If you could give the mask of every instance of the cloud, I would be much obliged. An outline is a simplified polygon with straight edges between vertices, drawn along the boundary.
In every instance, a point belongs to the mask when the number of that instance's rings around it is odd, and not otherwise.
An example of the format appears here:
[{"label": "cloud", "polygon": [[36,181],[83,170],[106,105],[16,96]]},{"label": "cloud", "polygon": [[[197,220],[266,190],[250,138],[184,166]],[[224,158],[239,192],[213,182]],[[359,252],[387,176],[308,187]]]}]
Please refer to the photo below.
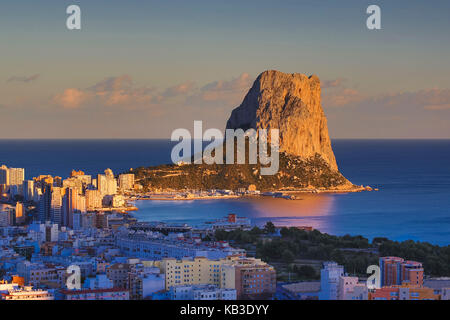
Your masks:
[{"label": "cloud", "polygon": [[62,93],[54,95],[53,102],[65,108],[70,109],[86,107],[114,107],[130,109],[140,108],[150,106],[156,100],[155,89],[147,87],[138,87],[134,85],[132,78],[128,75],[123,75],[119,76],[106,78],[85,89],[69,88],[64,90]]},{"label": "cloud", "polygon": [[[189,81],[162,88],[153,87],[149,84],[137,84],[130,75],[121,75],[104,78],[80,88],[67,87],[53,95],[53,104],[49,104],[48,95],[39,99],[22,95],[12,102],[2,102],[7,109],[2,110],[6,117],[16,117],[12,123],[23,123],[24,116],[33,129],[36,122],[45,123],[50,127],[52,123],[63,123],[60,128],[75,138],[79,135],[100,137],[149,137],[168,138],[174,128],[191,128],[193,120],[203,120],[206,128],[222,128],[232,109],[241,103],[254,78],[248,74],[244,73],[234,78],[218,80],[201,85]],[[340,78],[323,82],[322,98],[332,138],[450,138],[450,89],[431,89],[370,95],[359,90],[357,86],[344,79]],[[5,119],[4,123],[9,124]]]},{"label": "cloud", "polygon": [[326,89],[322,97],[324,107],[328,108],[337,107],[360,107],[369,105],[374,106],[388,108],[386,109],[405,108],[420,110],[438,111],[450,109],[450,89],[427,89],[410,92],[400,92],[370,96],[363,94],[356,89],[343,86],[335,86],[330,89]]},{"label": "cloud", "polygon": [[55,95],[53,98],[53,100],[56,104],[60,105],[64,108],[69,109],[75,109],[81,106],[81,105],[87,98],[87,94],[84,92],[78,89],[74,88],[68,88],[63,91],[63,93]]},{"label": "cloud", "polygon": [[253,81],[248,73],[242,73],[240,76],[229,81],[225,81],[221,80],[212,82],[208,84],[201,88],[201,92],[206,100],[210,100],[221,99],[226,95],[233,95],[248,90],[251,85]]},{"label": "cloud", "polygon": [[122,137],[142,137],[165,138],[170,137],[172,131],[177,128],[190,128],[195,120],[203,120],[205,127],[214,128],[222,128],[232,109],[240,104],[253,81],[253,77],[246,73],[230,79],[213,81],[200,85],[192,81],[187,81],[161,88],[155,87],[150,84],[137,84],[131,76],[126,74],[108,77],[82,87],[68,87],[52,95],[52,104],[43,103],[48,108],[39,112],[39,116],[45,119],[64,119],[68,130],[79,130],[83,127],[83,133],[76,133],[84,136],[89,133],[96,137],[106,135],[110,135]]},{"label": "cloud", "polygon": [[40,78],[40,74],[33,74],[35,75],[27,76],[12,76],[8,79],[5,81],[9,83],[13,82],[17,82],[28,83],[33,82],[39,79]]},{"label": "cloud", "polygon": [[88,88],[88,90],[95,92],[106,92],[113,91],[128,90],[132,87],[133,83],[131,76],[125,74],[120,76],[114,77],[110,77],[103,80]]},{"label": "cloud", "polygon": [[340,90],[329,93],[323,95],[323,105],[329,107],[343,107],[351,105],[361,101],[365,98],[358,90],[350,88],[343,88]]},{"label": "cloud", "polygon": [[450,109],[450,89],[438,89],[430,89],[413,92],[405,92],[388,95],[377,99],[380,103],[391,106],[404,105],[415,106],[426,110],[433,111],[445,110]]},{"label": "cloud", "polygon": [[195,83],[190,81],[184,83],[167,88],[162,94],[163,97],[167,97],[167,98],[180,96],[181,95],[186,95],[192,93],[193,90],[195,90]]},{"label": "cloud", "polygon": [[205,103],[211,103],[235,107],[235,105],[243,100],[245,94],[250,88],[254,79],[247,73],[242,73],[241,75],[230,80],[222,80],[210,82],[202,87],[188,99],[190,103],[196,103],[200,102]]},{"label": "cloud", "polygon": [[[411,92],[398,92],[373,96],[365,96],[361,94],[353,93],[346,95],[341,91],[343,95],[341,100],[336,96],[328,97],[329,101],[323,100],[331,132],[336,137],[352,137],[356,136],[363,138],[450,138],[450,130],[450,89],[425,89]],[[333,105],[330,101],[331,98],[335,99]],[[340,108],[334,108],[337,104]]]},{"label": "cloud", "polygon": [[344,83],[346,80],[343,78],[336,78],[338,79],[330,80],[326,80],[321,83],[321,87],[324,88],[328,88],[341,87]]},{"label": "cloud", "polygon": [[342,78],[331,80],[327,80],[323,81],[321,85],[323,90],[322,97],[322,102],[325,107],[343,107],[355,104],[365,99],[366,98],[360,91],[355,88],[345,86],[346,80]]},{"label": "cloud", "polygon": [[198,88],[194,82],[187,82],[174,86],[168,88],[162,92],[160,99],[161,100],[168,98],[184,96],[184,105],[189,106],[209,104],[212,105],[231,104],[233,106],[242,100],[245,94],[249,89],[253,82],[253,80],[248,73],[242,73],[241,75],[230,80],[219,80],[210,82]]},{"label": "cloud", "polygon": [[125,74],[120,76],[106,78],[84,89],[76,88],[68,88],[59,93],[54,95],[52,99],[53,103],[66,109],[89,108],[97,107],[127,109],[140,109],[150,107],[160,107],[183,108],[186,110],[190,108],[200,108],[233,107],[242,100],[246,92],[250,87],[253,80],[248,73],[244,73],[239,76],[230,80],[220,80],[211,82],[199,88],[194,82],[190,81],[184,82],[164,89],[160,89],[153,87],[140,87],[135,85],[131,76]]}]

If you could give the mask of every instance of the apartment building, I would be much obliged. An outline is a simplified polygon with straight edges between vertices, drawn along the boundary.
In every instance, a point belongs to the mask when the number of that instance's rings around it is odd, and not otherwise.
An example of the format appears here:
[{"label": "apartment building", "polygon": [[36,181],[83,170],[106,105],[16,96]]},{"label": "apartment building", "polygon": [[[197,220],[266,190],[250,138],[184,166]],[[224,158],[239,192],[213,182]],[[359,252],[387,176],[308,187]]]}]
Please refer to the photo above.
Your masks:
[{"label": "apartment building", "polygon": [[219,259],[234,255],[244,255],[246,250],[229,247],[227,243],[213,243],[201,242],[200,239],[196,240],[160,238],[151,238],[144,235],[131,235],[129,236],[119,236],[116,241],[116,244],[120,249],[123,254],[132,257],[158,260],[170,257],[178,259],[182,259],[186,257],[205,257],[211,259]]},{"label": "apartment building", "polygon": [[251,299],[249,300],[260,299],[270,299],[276,291],[276,272],[274,268],[259,259],[251,258],[245,258],[237,257],[234,259],[229,259],[229,262],[222,265],[221,276],[221,288],[236,289],[237,299],[242,300]]},{"label": "apartment building", "polygon": [[166,291],[175,286],[188,286],[204,284],[214,285],[223,289],[234,289],[238,299],[265,299],[270,297],[275,293],[276,287],[276,272],[274,268],[259,259],[236,256],[231,256],[221,259],[213,260],[202,257],[178,260],[176,259],[164,259],[161,264],[161,269],[166,275]]},{"label": "apartment building", "polygon": [[2,294],[2,299],[5,300],[55,300],[54,295],[45,290],[41,290],[33,289],[30,285],[25,287],[11,290],[10,289],[8,293]]},{"label": "apartment building", "polygon": [[405,284],[400,286],[396,285],[395,286],[383,287],[379,289],[375,289],[373,292],[369,292],[368,296],[369,300],[440,300],[440,294],[435,294],[433,289],[424,287],[410,286],[409,284]]},{"label": "apartment building", "polygon": [[172,287],[169,291],[168,295],[171,300],[236,300],[237,298],[236,289],[223,289],[218,287],[214,285],[194,285],[192,286],[180,286]]},{"label": "apartment building", "polygon": [[65,300],[129,300],[129,292],[127,289],[119,288],[109,288],[105,289],[94,289],[72,290],[74,291],[67,290],[63,290],[62,293]]},{"label": "apartment building", "polygon": [[400,285],[404,283],[407,283],[412,285],[421,286],[423,285],[423,278],[424,270],[422,266],[422,263],[414,261],[406,261],[399,257],[381,257],[379,263],[381,271],[381,286],[385,286]]},{"label": "apartment building", "polygon": [[49,264],[47,265],[36,263],[30,263],[29,261],[19,262],[17,266],[17,271],[19,275],[25,279],[25,283],[30,286],[38,286],[44,284],[49,285],[53,285],[57,287],[61,287],[64,285],[64,281],[66,273],[66,268]]},{"label": "apartment building", "polygon": [[366,283],[359,283],[358,277],[341,276],[339,279],[338,296],[338,300],[368,300],[368,289]]},{"label": "apartment building", "polygon": [[106,272],[108,279],[112,281],[115,288],[127,288],[128,290],[128,274],[131,270],[131,265],[126,263],[116,263],[107,268]]}]

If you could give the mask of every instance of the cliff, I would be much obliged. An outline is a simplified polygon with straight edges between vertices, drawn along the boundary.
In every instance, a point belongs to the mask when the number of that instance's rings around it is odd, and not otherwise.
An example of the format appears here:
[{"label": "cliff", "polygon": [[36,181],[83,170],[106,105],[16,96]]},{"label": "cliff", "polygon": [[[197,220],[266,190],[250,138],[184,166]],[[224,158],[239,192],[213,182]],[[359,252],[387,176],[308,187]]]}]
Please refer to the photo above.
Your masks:
[{"label": "cliff", "polygon": [[309,77],[302,74],[288,74],[276,71],[266,71],[259,75],[240,106],[234,109],[225,127],[229,129],[279,129],[280,139],[280,152],[279,171],[274,175],[261,175],[261,164],[208,164],[167,165],[138,169],[134,171],[138,181],[150,190],[213,189],[230,189],[247,188],[253,184],[260,191],[289,190],[358,191],[365,189],[352,184],[339,172],[328,133],[327,120],[321,105],[321,87],[319,78],[314,75]]},{"label": "cliff", "polygon": [[328,132],[327,121],[321,105],[321,88],[319,78],[315,75],[308,77],[300,73],[288,74],[272,70],[260,74],[240,106],[233,110],[226,127],[232,129],[241,128],[245,130],[249,128],[260,129],[279,129],[280,135],[280,151],[306,159],[319,155],[334,170],[338,169]]}]

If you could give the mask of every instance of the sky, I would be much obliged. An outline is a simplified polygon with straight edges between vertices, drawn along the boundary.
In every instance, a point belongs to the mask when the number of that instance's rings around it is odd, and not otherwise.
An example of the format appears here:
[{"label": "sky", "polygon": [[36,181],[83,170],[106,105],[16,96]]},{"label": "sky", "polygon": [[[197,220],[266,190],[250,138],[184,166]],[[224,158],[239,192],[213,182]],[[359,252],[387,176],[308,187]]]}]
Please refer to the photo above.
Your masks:
[{"label": "sky", "polygon": [[[231,111],[240,104],[256,77],[263,71],[273,69],[289,73],[316,74],[322,81],[322,103],[327,117],[331,138],[450,138],[450,1],[398,0],[394,1],[334,0],[227,1],[173,0],[156,1],[76,0],[5,1],[0,2],[0,138],[169,138],[173,130],[181,128],[193,129],[193,120],[203,120],[204,128],[223,128]],[[66,25],[66,7],[76,3],[81,9],[81,30],[67,30]],[[381,30],[367,30],[367,6],[375,4],[381,7]]]}]

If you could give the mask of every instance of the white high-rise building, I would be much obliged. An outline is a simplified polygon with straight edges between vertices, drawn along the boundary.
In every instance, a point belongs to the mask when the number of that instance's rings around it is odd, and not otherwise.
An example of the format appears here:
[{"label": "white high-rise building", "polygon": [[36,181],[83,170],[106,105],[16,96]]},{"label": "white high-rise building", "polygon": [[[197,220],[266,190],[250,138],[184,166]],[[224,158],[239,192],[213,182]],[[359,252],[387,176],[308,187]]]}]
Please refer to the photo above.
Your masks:
[{"label": "white high-rise building", "polygon": [[25,169],[23,168],[9,168],[9,184],[12,185],[17,185],[22,186],[23,182],[25,178]]},{"label": "white high-rise building", "polygon": [[58,241],[59,235],[59,233],[58,224],[49,224],[51,225],[46,225],[46,233],[47,241],[55,242]]},{"label": "white high-rise building", "polygon": [[33,238],[40,243],[45,242],[54,242],[58,241],[59,235],[59,229],[57,224],[53,224],[50,222],[46,222],[48,223],[33,223],[28,226],[28,229]]},{"label": "white high-rise building", "polygon": [[100,208],[102,208],[102,200],[103,198],[99,190],[88,190],[90,189],[86,190],[86,209],[89,210],[94,210]]},{"label": "white high-rise building", "polygon": [[84,213],[85,211],[86,213],[86,197],[82,195],[78,195],[76,205],[76,210],[77,210]]},{"label": "white high-rise building", "polygon": [[97,188],[101,195],[106,195],[107,193],[107,180],[105,175],[103,175],[99,174],[97,177]]},{"label": "white high-rise building", "polygon": [[34,181],[32,180],[25,180],[23,183],[23,195],[25,200],[28,201],[33,201],[34,199]]},{"label": "white high-rise building", "polygon": [[62,224],[71,228],[73,228],[73,214],[75,211],[82,212],[86,212],[86,197],[78,194],[78,190],[70,188],[66,189],[66,193],[63,198],[63,215]]},{"label": "white high-rise building", "polygon": [[8,186],[13,187],[14,194],[22,194],[22,188],[23,182],[25,178],[25,169],[23,168],[8,168],[7,166],[3,165],[0,168],[0,185],[4,185]]},{"label": "white high-rise building", "polygon": [[25,220],[25,212],[23,204],[19,202],[16,203],[15,212],[15,219],[17,224],[20,224],[24,222]]},{"label": "white high-rise building", "polygon": [[76,177],[72,177],[63,180],[63,187],[66,188],[70,188],[76,190],[76,192],[80,194],[83,193],[83,184],[82,180],[76,178]]},{"label": "white high-rise building", "polygon": [[9,185],[9,169],[4,165],[3,164],[0,168],[0,185]]},{"label": "white high-rise building", "polygon": [[339,265],[335,262],[325,262],[322,270],[321,271],[321,290],[319,296],[319,300],[338,300],[339,296],[339,285],[340,277],[344,275],[344,270],[343,266]]},{"label": "white high-rise building", "polygon": [[111,169],[106,169],[104,175],[98,175],[97,178],[97,188],[100,192],[102,196],[109,195],[113,195],[117,194],[117,181],[114,177],[114,175]]},{"label": "white high-rise building", "polygon": [[133,174],[122,174],[120,175],[119,176],[119,187],[121,191],[123,191],[132,190],[134,187],[135,175]]},{"label": "white high-rise building", "polygon": [[63,192],[62,188],[58,187],[53,187],[51,197],[51,221],[56,224],[61,225],[63,221],[62,210],[62,204]]}]

